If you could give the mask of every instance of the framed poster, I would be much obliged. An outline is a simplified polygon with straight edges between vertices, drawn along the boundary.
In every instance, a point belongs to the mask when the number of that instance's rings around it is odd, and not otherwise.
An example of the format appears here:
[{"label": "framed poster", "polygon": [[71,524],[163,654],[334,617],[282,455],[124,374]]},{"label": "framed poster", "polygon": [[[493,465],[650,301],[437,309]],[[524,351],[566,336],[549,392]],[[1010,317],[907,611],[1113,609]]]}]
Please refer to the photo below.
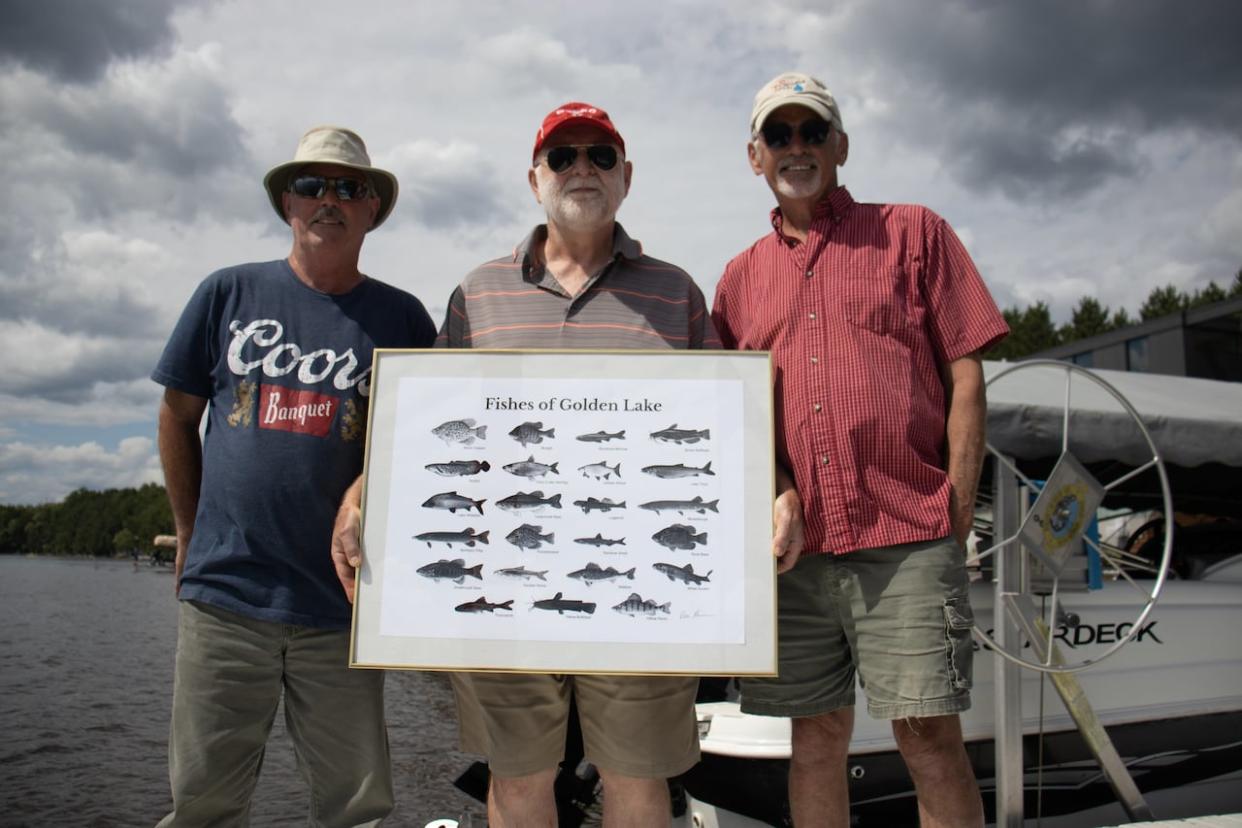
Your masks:
[{"label": "framed poster", "polygon": [[380,350],[374,360],[363,501],[363,564],[358,579],[351,651],[352,666],[458,670],[499,670],[565,673],[768,675],[775,673],[775,569],[771,551],[771,507],[774,487],[771,367],[766,352]]}]

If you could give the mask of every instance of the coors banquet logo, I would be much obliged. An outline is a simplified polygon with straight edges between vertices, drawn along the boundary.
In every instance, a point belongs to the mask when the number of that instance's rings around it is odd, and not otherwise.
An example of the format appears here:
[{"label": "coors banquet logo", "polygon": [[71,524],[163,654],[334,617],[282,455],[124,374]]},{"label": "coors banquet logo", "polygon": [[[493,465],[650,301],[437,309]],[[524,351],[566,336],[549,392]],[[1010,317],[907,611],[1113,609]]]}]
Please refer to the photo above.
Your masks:
[{"label": "coors banquet logo", "polygon": [[[229,326],[232,337],[227,354],[227,362],[230,372],[244,378],[257,370],[264,376],[275,378],[293,374],[300,383],[311,386],[326,384],[341,392],[355,388],[363,398],[369,395],[370,365],[362,369],[352,347],[339,354],[328,347],[305,352],[297,343],[284,341],[284,327],[278,320],[258,319],[244,325],[235,319]],[[259,382],[256,395],[254,380],[245,380],[239,384],[233,414],[228,418],[231,425],[249,425],[256,401],[259,427],[314,435],[322,437],[328,434],[341,402],[340,397],[307,389],[298,389]],[[359,436],[357,407],[353,400],[347,400],[347,415],[342,422],[342,438],[353,441]]]}]

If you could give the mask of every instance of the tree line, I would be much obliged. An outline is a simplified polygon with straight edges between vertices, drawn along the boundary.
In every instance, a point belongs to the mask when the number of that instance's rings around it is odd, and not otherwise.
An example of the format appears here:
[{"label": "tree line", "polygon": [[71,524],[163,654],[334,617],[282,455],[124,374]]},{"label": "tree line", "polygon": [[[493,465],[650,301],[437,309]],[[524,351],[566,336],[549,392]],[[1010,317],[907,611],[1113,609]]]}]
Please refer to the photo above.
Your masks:
[{"label": "tree line", "polygon": [[0,554],[48,554],[102,557],[127,556],[136,552],[149,553],[155,534],[173,534],[173,522],[164,487],[155,484],[147,484],[137,488],[111,489],[100,491],[77,489],[60,502],[36,505],[0,505]]},{"label": "tree line", "polygon": [[1188,294],[1171,284],[1153,289],[1139,308],[1137,318],[1132,318],[1124,307],[1112,311],[1093,297],[1082,297],[1073,312],[1070,321],[1059,326],[1053,322],[1048,305],[1041,301],[1025,308],[1012,307],[1002,310],[1010,329],[1010,335],[984,354],[985,358],[1014,360],[1048,349],[1152,319],[1242,295],[1242,269],[1227,288],[1211,282],[1204,288]]}]

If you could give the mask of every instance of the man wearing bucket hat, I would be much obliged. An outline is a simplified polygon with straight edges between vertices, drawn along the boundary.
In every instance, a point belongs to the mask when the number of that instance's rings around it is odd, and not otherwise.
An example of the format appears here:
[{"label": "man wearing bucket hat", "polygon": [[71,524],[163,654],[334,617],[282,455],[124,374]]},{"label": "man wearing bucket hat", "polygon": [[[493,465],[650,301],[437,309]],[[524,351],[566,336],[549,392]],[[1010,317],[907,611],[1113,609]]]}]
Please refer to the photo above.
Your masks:
[{"label": "man wearing bucket hat", "polygon": [[[292,230],[292,248],[286,259],[233,266],[213,273],[198,287],[177,324],[152,377],[166,388],[159,412],[159,447],[177,532],[176,583],[180,604],[170,749],[173,807],[160,826],[201,826],[244,823],[281,693],[301,772],[311,788],[310,823],[325,826],[376,825],[393,809],[393,798],[383,708],[383,673],[347,669],[350,607],[338,589],[327,554],[337,502],[361,470],[372,351],[375,347],[428,347],[435,327],[417,298],[358,272],[359,253],[366,234],[388,218],[398,193],[395,176],[372,165],[361,137],[340,127],[316,127],[303,136],[292,161],[273,167],[264,182],[272,208]],[[199,439],[199,422],[207,411],[206,441]]]},{"label": "man wearing bucket hat", "polygon": [[969,531],[983,448],[985,401],[980,352],[1006,335],[1007,327],[961,242],[942,218],[920,206],[856,203],[836,177],[850,150],[838,105],[822,82],[803,73],[783,73],[759,90],[752,109],[748,153],[753,172],[764,177],[776,199],[771,232],[731,261],[718,285],[712,315],[727,347],[771,351],[777,370],[777,456],[787,494],[802,501],[802,551],[786,552],[778,582],[779,677],[742,681],[743,711],[793,718],[789,800],[796,825],[848,825],[846,761],[852,728],[855,680],[860,678],[872,717],[888,719],[914,782],[922,826],[982,825],[982,803],[963,744],[958,713],[970,706],[971,620],[963,545]]},{"label": "man wearing bucket hat", "polygon": [[[475,268],[453,294],[436,346],[459,348],[687,349],[720,347],[700,290],[682,269],[646,255],[614,218],[631,185],[632,169],[621,134],[605,110],[576,101],[558,107],[545,117],[536,136],[527,182],[547,217],[511,253]],[[463,750],[487,756],[492,778],[488,804],[493,824],[509,826],[556,826],[554,779],[564,753],[571,698],[576,701],[587,759],[597,767],[604,785],[604,824],[647,828],[671,822],[667,778],[689,769],[699,758],[694,704],[698,681],[694,677],[453,673]],[[357,540],[356,491],[351,489],[354,520],[340,521],[332,552],[343,587],[351,596],[361,555]]]}]

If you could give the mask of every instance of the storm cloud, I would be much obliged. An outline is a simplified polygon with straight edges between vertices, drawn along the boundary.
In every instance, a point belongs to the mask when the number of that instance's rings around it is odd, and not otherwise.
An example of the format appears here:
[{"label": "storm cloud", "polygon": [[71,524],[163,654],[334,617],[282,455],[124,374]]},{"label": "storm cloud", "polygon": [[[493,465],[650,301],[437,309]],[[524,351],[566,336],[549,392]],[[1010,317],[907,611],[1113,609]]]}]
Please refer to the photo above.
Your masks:
[{"label": "storm cloud", "polygon": [[1048,128],[1066,124],[1113,125],[1149,130],[1189,125],[1225,131],[1242,129],[1242,73],[1237,34],[1242,30],[1242,5],[1224,0],[1174,5],[1158,0],[1055,0],[1033,4],[958,0],[949,3],[902,5],[906,14],[886,16],[883,26],[869,26],[876,47],[899,49],[900,66],[912,69],[945,92],[948,104],[956,100],[986,101],[1013,113],[1028,112],[1034,122]]},{"label": "storm cloud", "polygon": [[24,161],[11,172],[33,193],[42,192],[57,200],[56,210],[70,209],[86,218],[106,218],[118,211],[141,209],[174,210],[187,217],[202,203],[200,191],[185,191],[185,179],[208,176],[224,168],[244,169],[250,164],[241,128],[231,115],[229,97],[219,82],[215,60],[209,51],[179,55],[163,63],[128,66],[113,71],[88,86],[58,84],[44,76],[21,69],[0,75],[0,151]]},{"label": "storm cloud", "polygon": [[48,73],[63,81],[84,82],[96,79],[113,60],[166,55],[171,51],[174,35],[169,19],[178,4],[167,0],[107,0],[103,2],[76,2],[72,0],[8,0],[4,10],[4,24],[0,29],[0,59],[23,64],[35,70]]},{"label": "storm cloud", "polygon": [[[1012,198],[1075,199],[1114,178],[1139,175],[1145,167],[1135,142],[1147,135],[1188,130],[1237,138],[1242,131],[1242,62],[1236,34],[1242,30],[1242,5],[1219,0],[1173,6],[1158,0],[1055,0],[1038,3],[999,3],[969,0],[918,5],[888,0],[849,17],[841,37],[842,47],[855,61],[879,67],[870,79],[872,94],[891,96],[893,105],[879,118],[894,130],[901,123],[934,148],[963,184],[973,189],[999,189]],[[842,77],[840,91],[849,95],[851,79]]]}]

